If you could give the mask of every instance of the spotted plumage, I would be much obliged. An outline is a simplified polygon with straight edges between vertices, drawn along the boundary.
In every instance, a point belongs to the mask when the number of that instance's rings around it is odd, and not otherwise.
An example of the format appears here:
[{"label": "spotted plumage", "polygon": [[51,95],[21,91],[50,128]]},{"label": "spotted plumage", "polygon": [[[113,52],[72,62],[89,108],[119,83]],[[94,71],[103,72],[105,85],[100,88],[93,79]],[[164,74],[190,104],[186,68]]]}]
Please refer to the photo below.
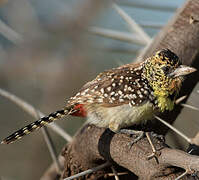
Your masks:
[{"label": "spotted plumage", "polygon": [[148,83],[147,79],[142,76],[143,66],[144,63],[140,63],[138,64],[129,64],[104,72],[100,74],[92,81],[88,83],[73,97],[69,101],[70,104],[81,103],[79,104],[99,103],[103,106],[108,107],[112,107],[124,104],[132,103],[132,105],[139,105],[143,102],[148,99],[148,95],[150,94],[151,88]]},{"label": "spotted plumage", "polygon": [[41,127],[66,115],[78,116],[87,118],[87,123],[94,124],[99,127],[103,127],[108,128],[117,133],[122,128],[141,123],[151,119],[154,113],[173,109],[175,100],[178,94],[183,80],[183,76],[196,70],[187,66],[181,66],[181,63],[179,59],[174,53],[167,49],[164,50],[158,51],[155,55],[140,63],[134,64],[129,64],[100,73],[94,80],[87,83],[82,88],[75,96],[71,97],[64,109],[51,114],[17,131],[2,141],[2,143],[8,144]]}]

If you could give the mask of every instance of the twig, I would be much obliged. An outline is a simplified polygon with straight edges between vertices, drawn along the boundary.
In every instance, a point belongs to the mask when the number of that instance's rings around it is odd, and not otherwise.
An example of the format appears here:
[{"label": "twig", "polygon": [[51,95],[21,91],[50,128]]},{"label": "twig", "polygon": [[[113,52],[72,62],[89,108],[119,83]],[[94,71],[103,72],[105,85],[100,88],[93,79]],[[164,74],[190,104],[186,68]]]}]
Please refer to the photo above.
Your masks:
[{"label": "twig", "polygon": [[119,180],[119,177],[117,172],[113,166],[111,166],[112,171],[115,178],[115,180]]},{"label": "twig", "polygon": [[[37,118],[37,112],[36,114],[35,109],[34,107],[23,100],[12,94],[0,88],[0,95],[4,97],[5,97],[19,106],[28,113],[32,116],[36,118]],[[72,139],[73,138],[60,127],[54,123],[50,123],[52,124],[49,124],[49,127],[55,132],[65,139],[66,141],[70,142]],[[46,116],[43,113],[37,110],[39,114],[41,117]]]},{"label": "twig", "polygon": [[[50,135],[48,131],[47,126],[46,128],[45,126],[41,128],[42,134],[43,132],[44,139],[46,143],[50,153],[51,157],[55,164],[57,172],[60,173],[61,173],[61,166],[58,160],[56,150],[54,144]],[[42,117],[39,114],[39,112],[35,110],[35,112],[37,115],[37,119],[39,119]]]},{"label": "twig", "polygon": [[188,174],[188,173],[187,169],[186,171],[175,179],[175,180],[179,180]]},{"label": "twig", "polygon": [[96,35],[102,36],[104,37],[113,39],[122,41],[134,43],[140,45],[146,45],[146,42],[141,38],[137,36],[133,35],[132,34],[132,33],[123,32],[109,29],[102,28],[96,27],[91,27],[90,29],[89,27],[89,32],[90,32]]},{"label": "twig", "polygon": [[65,180],[70,180],[83,176],[97,171],[102,169],[111,165],[110,162],[107,162],[103,164],[93,168],[87,170],[77,174],[64,179]]},{"label": "twig", "polygon": [[161,23],[147,22],[142,22],[144,23],[139,23],[139,25],[145,28],[148,28],[159,29],[161,28],[165,25]]},{"label": "twig", "polygon": [[57,155],[55,147],[51,137],[50,136],[50,135],[46,127],[42,127],[42,129],[41,129],[46,143],[49,150],[51,156],[56,166],[57,172],[60,173],[61,173],[62,169],[57,157]]},{"label": "twig", "polygon": [[[116,174],[119,176],[124,175],[126,175],[128,174],[128,172],[120,172]],[[114,176],[114,174],[112,173],[108,173],[108,176]]]},{"label": "twig", "polygon": [[119,0],[118,3],[124,6],[128,6],[128,7],[130,6],[136,8],[140,8],[154,10],[163,11],[170,12],[174,12],[177,8],[176,6],[172,6],[167,4],[162,5],[162,2],[161,4],[153,3],[150,1],[146,2],[148,1],[134,1],[130,0],[132,1],[126,0]]},{"label": "twig", "polygon": [[176,133],[184,139],[189,143],[191,144],[192,142],[192,140],[184,134],[174,127],[159,117],[155,115],[154,116],[155,118],[164,124]]},{"label": "twig", "polygon": [[145,54],[148,50],[153,42],[153,38],[151,41],[151,42],[148,43],[144,48],[140,50],[138,55],[136,59],[136,62],[140,62],[143,61],[143,58]]},{"label": "twig", "polygon": [[175,102],[175,104],[178,104],[187,98],[187,95],[183,96],[182,96],[178,98]]},{"label": "twig", "polygon": [[[40,176],[40,180],[52,180],[57,179],[57,177],[61,175],[57,170],[55,162],[53,162],[44,173],[42,176],[41,178]],[[61,155],[60,154],[57,158],[59,162],[59,163],[61,166],[62,171],[64,167],[64,157]]]},{"label": "twig", "polygon": [[49,123],[49,128],[50,128],[56,133],[66,140],[67,142],[71,142],[73,138],[62,128],[54,122],[53,121],[50,125]]},{"label": "twig", "polygon": [[185,96],[183,96],[179,98],[175,101],[175,104],[180,104],[181,106],[189,108],[194,110],[199,111],[199,108],[198,108],[194,106],[183,103],[181,105],[180,102],[181,102],[185,99],[187,98],[186,94]]},{"label": "twig", "polygon": [[129,27],[133,30],[139,35],[141,36],[146,43],[147,44],[151,42],[151,39],[143,30],[131,17],[116,4],[114,2],[113,7],[124,20],[128,23]]},{"label": "twig", "polygon": [[[123,44],[122,46],[120,45],[104,45],[104,44],[100,46],[96,45],[98,46],[95,46],[91,47],[95,50],[97,50],[97,52],[102,51],[108,52],[112,52],[122,54],[120,53],[133,54],[137,54],[142,47],[128,47],[128,44],[127,47],[123,47]],[[124,64],[123,62],[122,64]]]},{"label": "twig", "polygon": [[199,108],[196,107],[191,105],[185,104],[181,104],[181,106],[189,108],[194,110],[199,111]]},{"label": "twig", "polygon": [[2,21],[0,19],[0,32],[2,35],[13,43],[16,44],[22,43],[24,41],[22,37],[19,33],[16,32],[7,25]]}]

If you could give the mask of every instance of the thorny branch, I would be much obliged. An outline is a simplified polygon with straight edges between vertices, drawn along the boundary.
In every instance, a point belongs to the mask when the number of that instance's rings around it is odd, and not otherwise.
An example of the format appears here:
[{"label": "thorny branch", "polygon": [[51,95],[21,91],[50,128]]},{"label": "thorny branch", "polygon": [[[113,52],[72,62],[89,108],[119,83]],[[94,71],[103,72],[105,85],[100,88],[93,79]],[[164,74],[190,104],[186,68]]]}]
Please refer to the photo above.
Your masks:
[{"label": "thorny branch", "polygon": [[[73,142],[67,146],[64,152],[64,156],[67,162],[67,167],[65,170],[65,175],[70,175],[71,165],[73,168],[73,162],[81,162],[82,170],[86,170],[91,163],[93,168],[96,166],[95,162],[102,161],[105,159],[120,165],[124,167],[132,172],[137,172],[140,178],[147,179],[146,177],[157,179],[166,179],[172,177],[176,177],[180,174],[175,174],[180,171],[177,171],[174,167],[174,169],[169,166],[176,166],[184,169],[188,169],[198,171],[199,165],[199,157],[197,156],[190,155],[182,151],[168,148],[164,143],[153,138],[153,142],[157,151],[158,149],[161,155],[157,157],[159,164],[154,160],[156,159],[147,160],[148,155],[152,153],[151,147],[147,139],[145,138],[133,145],[131,149],[129,149],[128,144],[132,139],[131,138],[121,134],[115,134],[108,130],[107,129],[99,128],[92,126],[85,126],[82,130],[78,132]],[[82,162],[82,158],[87,159],[89,163]],[[95,134],[87,141],[87,140],[91,133]],[[77,154],[82,156],[76,156]],[[145,171],[146,168],[149,171]],[[87,147],[86,149],[82,147]]]}]

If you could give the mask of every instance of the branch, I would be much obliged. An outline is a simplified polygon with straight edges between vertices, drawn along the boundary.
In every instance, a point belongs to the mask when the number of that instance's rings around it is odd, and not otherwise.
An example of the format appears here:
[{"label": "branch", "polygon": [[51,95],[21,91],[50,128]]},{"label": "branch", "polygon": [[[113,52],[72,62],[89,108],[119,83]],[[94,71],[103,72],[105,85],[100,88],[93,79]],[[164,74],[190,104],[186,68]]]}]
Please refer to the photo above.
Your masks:
[{"label": "branch", "polygon": [[[64,172],[64,177],[67,177],[71,175],[76,172],[78,164],[81,163],[81,169],[77,169],[82,171],[96,166],[96,162],[101,162],[101,163],[105,160],[115,163],[129,170],[139,176],[139,178],[144,179],[148,178],[149,179],[165,179],[173,177],[172,179],[178,177],[180,172],[183,173],[179,170],[177,174],[175,169],[169,166],[176,166],[182,168],[186,170],[192,170],[199,171],[199,157],[197,156],[191,155],[182,151],[168,148],[164,143],[153,138],[153,142],[156,146],[155,149],[159,150],[161,154],[157,158],[159,163],[158,165],[155,159],[147,160],[147,157],[152,153],[152,149],[146,137],[137,143],[133,145],[131,149],[129,148],[128,143],[132,141],[133,139],[123,134],[116,134],[107,129],[102,128],[98,128],[90,125],[86,125],[76,136],[71,144],[67,146],[63,153],[67,167]],[[106,170],[105,174],[109,172]],[[72,163],[75,162],[75,165]]]},{"label": "branch", "polygon": [[139,26],[126,12],[121,9],[118,5],[114,3],[112,6],[117,12],[125,21],[126,22],[127,22],[130,28],[130,30],[131,30],[135,31],[137,35],[138,35],[144,40],[146,44],[150,43],[152,39],[147,35],[149,34],[146,34],[142,28],[142,27]]},{"label": "branch", "polygon": [[113,39],[122,41],[127,42],[128,42],[140,45],[145,45],[146,43],[143,39],[136,35],[134,35],[131,33],[124,32],[108,29],[95,27],[91,27],[89,30],[89,32],[94,34],[100,36]]}]

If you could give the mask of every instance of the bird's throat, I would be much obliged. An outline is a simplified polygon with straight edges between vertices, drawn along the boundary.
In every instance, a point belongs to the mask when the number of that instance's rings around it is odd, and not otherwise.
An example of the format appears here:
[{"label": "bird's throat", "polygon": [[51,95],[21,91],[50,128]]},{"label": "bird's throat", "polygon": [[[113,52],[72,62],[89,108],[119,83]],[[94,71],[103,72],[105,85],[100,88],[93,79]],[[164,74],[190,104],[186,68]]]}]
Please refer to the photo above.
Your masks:
[{"label": "bird's throat", "polygon": [[179,92],[181,85],[182,81],[180,79],[178,80],[174,80],[168,83],[166,87],[165,84],[161,86],[161,85],[157,83],[157,86],[153,86],[155,85],[153,84],[152,88],[154,92],[154,95],[157,101],[157,105],[161,112],[165,112],[163,111],[168,110],[170,111],[173,110],[175,103],[176,98],[179,93]]},{"label": "bird's throat", "polygon": [[154,94],[156,97],[157,101],[157,105],[161,112],[163,112],[167,110],[171,111],[172,109],[173,111],[174,105],[174,100],[173,100],[168,96],[163,96],[159,94],[161,92],[156,93],[155,91]]}]

